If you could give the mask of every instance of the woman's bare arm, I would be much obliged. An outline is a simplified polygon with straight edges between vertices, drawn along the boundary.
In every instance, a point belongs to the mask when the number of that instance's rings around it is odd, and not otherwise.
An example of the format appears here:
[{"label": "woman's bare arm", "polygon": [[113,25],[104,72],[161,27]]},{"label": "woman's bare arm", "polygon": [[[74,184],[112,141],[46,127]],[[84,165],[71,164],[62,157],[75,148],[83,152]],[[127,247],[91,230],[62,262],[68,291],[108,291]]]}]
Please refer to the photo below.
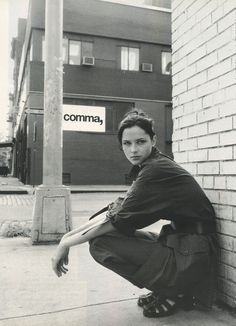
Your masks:
[{"label": "woman's bare arm", "polygon": [[91,223],[91,229],[90,229],[86,232],[84,232],[84,227],[83,230],[69,236],[63,239],[62,240],[59,245],[60,247],[60,245],[64,247],[69,248],[72,246],[81,244],[85,242],[87,242],[94,238],[102,235],[115,230],[113,226],[110,221],[109,221],[97,226],[93,226]]},{"label": "woman's bare arm", "polygon": [[101,214],[95,218],[91,220],[90,220],[86,223],[79,227],[65,234],[62,238],[62,240],[63,240],[68,237],[81,232],[85,231],[87,229],[91,228],[100,221],[105,220],[106,216],[106,213],[102,213],[104,214]]},{"label": "woman's bare arm", "polygon": [[62,276],[62,274],[66,274],[68,270],[64,265],[68,265],[68,258],[69,248],[72,246],[81,244],[89,241],[94,238],[115,230],[114,226],[112,225],[110,221],[108,221],[100,225],[92,227],[86,232],[84,232],[84,228],[82,228],[82,231],[72,234],[65,238],[63,238],[57,248],[55,255],[52,259],[52,267],[54,271],[58,277]]}]

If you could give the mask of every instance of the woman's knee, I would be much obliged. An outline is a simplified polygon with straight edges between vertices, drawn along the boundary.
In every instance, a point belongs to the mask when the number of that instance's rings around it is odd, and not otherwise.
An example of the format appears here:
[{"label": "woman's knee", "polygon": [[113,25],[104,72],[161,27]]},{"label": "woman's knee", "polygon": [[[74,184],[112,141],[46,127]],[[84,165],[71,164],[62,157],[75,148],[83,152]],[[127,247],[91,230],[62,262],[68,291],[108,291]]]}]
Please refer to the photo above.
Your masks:
[{"label": "woman's knee", "polygon": [[106,243],[107,243],[107,238],[104,234],[104,236],[100,236],[92,239],[89,241],[89,251],[92,257],[96,260],[97,256],[101,254],[102,251],[106,251],[107,250],[106,248],[108,247]]},{"label": "woman's knee", "polygon": [[124,236],[119,233],[115,232],[111,232],[95,238],[89,241],[89,250],[92,257],[98,262],[103,263],[112,257],[116,256],[122,256],[123,258],[124,253],[127,249],[126,243],[124,240]]}]

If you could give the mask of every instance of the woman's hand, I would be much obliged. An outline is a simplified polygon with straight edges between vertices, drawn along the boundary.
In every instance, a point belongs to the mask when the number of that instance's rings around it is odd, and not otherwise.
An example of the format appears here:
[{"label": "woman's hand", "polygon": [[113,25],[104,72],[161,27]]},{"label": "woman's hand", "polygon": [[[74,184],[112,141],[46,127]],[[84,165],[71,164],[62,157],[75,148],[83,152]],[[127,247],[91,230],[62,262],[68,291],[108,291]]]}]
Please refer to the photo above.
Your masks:
[{"label": "woman's hand", "polygon": [[68,272],[68,269],[64,266],[68,264],[68,260],[69,248],[72,246],[78,245],[89,241],[97,237],[115,230],[114,226],[108,221],[102,220],[104,221],[99,221],[98,225],[94,224],[94,221],[85,227],[92,227],[88,230],[82,227],[82,230],[77,230],[76,232],[72,231],[66,236],[64,236],[57,248],[55,255],[51,260],[52,262],[52,268],[56,275],[59,277]]},{"label": "woman's hand", "polygon": [[62,244],[64,243],[60,243],[57,248],[55,256],[51,258],[52,264],[52,268],[55,273],[59,278],[60,276],[61,278],[62,274],[66,274],[68,271],[68,269],[63,265],[68,265],[69,259],[68,257],[69,253],[69,248],[66,247]]}]

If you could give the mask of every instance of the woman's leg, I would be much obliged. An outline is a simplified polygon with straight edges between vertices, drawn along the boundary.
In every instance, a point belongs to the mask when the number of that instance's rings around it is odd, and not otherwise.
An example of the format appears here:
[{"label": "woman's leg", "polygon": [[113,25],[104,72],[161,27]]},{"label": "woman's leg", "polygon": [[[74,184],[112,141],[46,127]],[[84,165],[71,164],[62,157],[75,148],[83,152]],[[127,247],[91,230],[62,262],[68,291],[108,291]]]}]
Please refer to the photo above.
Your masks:
[{"label": "woman's leg", "polygon": [[93,258],[99,263],[105,267],[113,271],[126,279],[135,285],[141,288],[144,287],[140,284],[132,277],[137,271],[146,261],[155,249],[157,242],[151,239],[143,233],[141,237],[129,237],[122,234],[116,231],[110,233],[96,238],[90,241],[90,252]]},{"label": "woman's leg", "polygon": [[[165,255],[160,254],[158,260],[158,253],[156,256],[156,251],[161,252],[162,248],[156,240],[151,240],[150,235],[146,236],[143,232],[140,237],[127,237],[117,232],[114,232],[98,237],[90,241],[90,253],[97,262],[118,274],[133,284],[141,288],[146,287],[142,282],[142,278],[136,278],[135,276],[144,268],[145,272],[145,266],[148,262],[147,269],[151,260],[153,265],[162,265],[163,261],[166,260]],[[141,300],[138,300],[138,305],[143,307],[143,314],[147,317],[161,317],[171,315],[176,311],[177,305],[173,300],[157,295],[157,293],[150,293],[146,299],[145,297],[145,303],[139,304]],[[169,250],[163,247],[163,251],[167,253]],[[156,259],[153,262],[152,259],[154,255]],[[159,271],[162,271],[162,267],[160,267]]]}]

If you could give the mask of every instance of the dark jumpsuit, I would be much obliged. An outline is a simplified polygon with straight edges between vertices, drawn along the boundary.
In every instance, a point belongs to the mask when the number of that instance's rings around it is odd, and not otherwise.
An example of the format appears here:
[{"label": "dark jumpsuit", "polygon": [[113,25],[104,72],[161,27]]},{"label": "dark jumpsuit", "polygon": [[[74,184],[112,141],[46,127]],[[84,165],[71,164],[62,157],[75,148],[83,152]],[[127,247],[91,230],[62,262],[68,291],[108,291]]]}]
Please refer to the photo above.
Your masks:
[{"label": "dark jumpsuit", "polygon": [[[194,295],[201,305],[210,308],[214,297],[214,291],[216,268],[216,248],[215,215],[212,205],[195,179],[184,169],[171,159],[154,148],[151,154],[142,164],[132,185],[128,191],[118,212],[109,219],[117,231],[100,236],[90,241],[90,253],[96,261],[120,275],[140,288],[145,288],[168,297],[172,297],[178,294]],[[136,230],[141,229],[156,222],[161,219],[165,219],[171,222],[163,227],[160,234],[146,233],[139,234]]]}]

